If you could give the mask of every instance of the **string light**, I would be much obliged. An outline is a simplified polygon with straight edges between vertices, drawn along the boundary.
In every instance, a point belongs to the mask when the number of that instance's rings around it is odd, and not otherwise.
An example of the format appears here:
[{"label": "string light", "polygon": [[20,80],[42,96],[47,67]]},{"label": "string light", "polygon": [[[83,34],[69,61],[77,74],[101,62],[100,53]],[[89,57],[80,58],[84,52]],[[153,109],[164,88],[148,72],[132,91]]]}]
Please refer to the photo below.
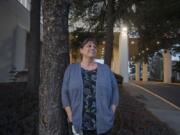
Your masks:
[{"label": "string light", "polygon": [[160,43],[159,41],[156,42],[158,46]]},{"label": "string light", "polygon": [[131,41],[132,46],[134,44],[136,43],[133,41]]},{"label": "string light", "polygon": [[102,41],[102,44],[105,45],[106,43],[106,41]]}]

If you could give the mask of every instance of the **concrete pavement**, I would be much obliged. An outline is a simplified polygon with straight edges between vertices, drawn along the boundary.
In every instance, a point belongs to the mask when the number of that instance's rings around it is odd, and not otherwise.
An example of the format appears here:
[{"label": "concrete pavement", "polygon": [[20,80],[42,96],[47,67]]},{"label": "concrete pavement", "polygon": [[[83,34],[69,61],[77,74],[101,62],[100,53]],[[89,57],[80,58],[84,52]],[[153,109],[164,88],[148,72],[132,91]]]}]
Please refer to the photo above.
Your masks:
[{"label": "concrete pavement", "polygon": [[[177,133],[177,135],[180,135],[180,110],[178,110],[178,109],[157,97],[149,93],[142,88],[137,86],[137,84],[135,84],[131,82],[132,83],[124,83],[123,85],[123,89],[127,91],[130,95],[134,97],[139,101],[145,104],[145,107],[160,120],[163,122],[165,122],[170,128],[174,129]],[[148,90],[147,88],[146,90]]]},{"label": "concrete pavement", "polygon": [[146,92],[155,93],[154,94],[155,96],[157,95],[165,99],[165,100],[170,102],[178,107],[179,107],[179,111],[180,109],[180,97],[179,99],[180,93],[180,87],[179,85],[171,84],[163,83],[148,81],[149,82],[137,81],[130,81],[136,84],[140,87],[144,87],[141,89],[144,89],[146,91],[146,89],[150,90]]}]

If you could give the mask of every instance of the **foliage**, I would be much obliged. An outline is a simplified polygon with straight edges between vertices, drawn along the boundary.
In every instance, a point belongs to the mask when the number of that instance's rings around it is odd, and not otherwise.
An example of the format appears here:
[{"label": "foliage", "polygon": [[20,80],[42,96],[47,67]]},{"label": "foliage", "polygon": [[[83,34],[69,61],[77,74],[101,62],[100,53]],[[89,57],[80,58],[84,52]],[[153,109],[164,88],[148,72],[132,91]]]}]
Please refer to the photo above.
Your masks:
[{"label": "foliage", "polygon": [[175,65],[173,66],[173,70],[180,73],[180,61],[177,61]]},{"label": "foliage", "polygon": [[[146,0],[141,0],[143,1],[136,2],[136,12],[131,11],[130,15],[129,16],[125,18],[129,23],[131,26],[136,27],[140,36],[140,40],[139,49],[140,53],[143,49],[146,53],[142,54],[141,52],[141,59],[143,55],[143,57],[147,57],[160,49],[168,49],[172,48],[172,45],[179,43],[180,39],[180,16],[179,14],[180,10],[179,5],[180,7],[180,1],[176,0],[166,0],[168,1],[161,0],[155,1],[157,0],[150,0],[152,1]],[[148,52],[145,48],[149,48]]]}]

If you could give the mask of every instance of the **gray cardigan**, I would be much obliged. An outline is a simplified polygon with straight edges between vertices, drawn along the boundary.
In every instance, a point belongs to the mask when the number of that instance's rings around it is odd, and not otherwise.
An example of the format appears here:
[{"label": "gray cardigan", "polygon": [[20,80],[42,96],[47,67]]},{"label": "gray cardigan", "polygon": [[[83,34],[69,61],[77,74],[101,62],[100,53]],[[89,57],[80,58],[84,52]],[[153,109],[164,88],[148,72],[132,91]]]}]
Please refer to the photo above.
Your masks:
[{"label": "gray cardigan", "polygon": [[[97,71],[96,90],[96,124],[97,132],[98,134],[103,133],[104,133],[109,130],[113,126],[114,118],[114,114],[111,107],[113,105],[118,105],[119,101],[119,91],[118,87],[117,82],[113,74],[107,65],[98,63]],[[72,121],[75,128],[78,133],[82,132],[81,131],[82,125],[82,118],[83,98],[83,83],[80,64],[79,63],[77,64],[72,64],[68,66],[65,72],[63,81],[62,90],[61,97],[62,95],[62,103],[64,108],[68,106],[70,106],[72,110]]]}]

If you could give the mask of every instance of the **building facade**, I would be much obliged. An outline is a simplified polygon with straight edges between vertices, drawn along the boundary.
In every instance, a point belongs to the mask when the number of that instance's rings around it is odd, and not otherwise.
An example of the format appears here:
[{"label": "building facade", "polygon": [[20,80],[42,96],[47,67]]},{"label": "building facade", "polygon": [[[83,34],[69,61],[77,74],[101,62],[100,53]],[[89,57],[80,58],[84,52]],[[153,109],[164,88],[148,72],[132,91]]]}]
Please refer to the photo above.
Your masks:
[{"label": "building facade", "polygon": [[29,36],[28,36],[30,24],[30,15],[29,11],[25,6],[29,7],[29,3],[27,0],[23,1],[25,5],[21,5],[20,1],[14,0],[1,0],[0,3],[0,19],[1,17],[0,26],[0,82],[8,82],[13,81],[13,75],[18,72],[25,71],[27,70],[27,63],[26,56],[28,51],[27,50]]}]

